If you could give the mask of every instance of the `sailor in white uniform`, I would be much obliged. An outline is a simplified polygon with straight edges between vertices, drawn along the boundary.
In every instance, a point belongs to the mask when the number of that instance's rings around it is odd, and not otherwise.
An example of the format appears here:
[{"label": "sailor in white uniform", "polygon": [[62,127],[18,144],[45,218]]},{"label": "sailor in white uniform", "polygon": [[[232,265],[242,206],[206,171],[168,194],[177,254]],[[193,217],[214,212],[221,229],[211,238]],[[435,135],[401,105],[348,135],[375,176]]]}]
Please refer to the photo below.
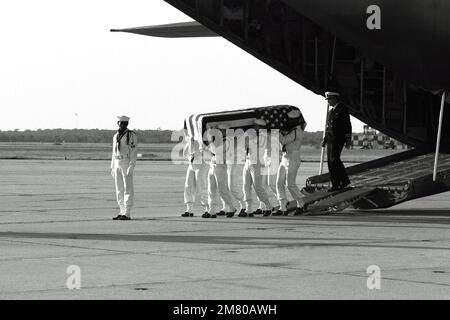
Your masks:
[{"label": "sailor in white uniform", "polygon": [[[292,196],[297,203],[297,208],[301,207],[303,195],[296,184],[296,178],[301,162],[301,154],[300,152],[306,124],[300,111],[298,110],[293,110],[288,113],[289,121],[292,125],[293,128],[288,132],[280,134],[280,143],[282,146],[283,153],[281,162],[278,169],[276,186],[277,190],[277,195],[280,205],[280,209],[272,213],[272,215],[287,215],[287,206],[288,202],[285,189],[286,185]],[[298,214],[298,208],[295,214]]]},{"label": "sailor in white uniform", "polygon": [[208,176],[208,197],[209,211],[202,215],[203,218],[217,218],[216,212],[220,203],[220,198],[224,200],[226,216],[231,217],[235,214],[236,210],[233,203],[232,196],[228,183],[226,156],[226,152],[224,144],[226,127],[220,125],[217,129],[221,130],[221,137],[215,137],[215,140],[209,144],[209,150],[212,154]]},{"label": "sailor in white uniform", "polygon": [[[277,198],[276,186],[276,182],[278,167],[280,160],[280,150],[278,146],[272,149],[271,140],[271,134],[267,133],[263,139],[266,141],[260,142],[260,146],[264,147],[263,164],[263,172],[261,176],[262,180],[262,185],[266,193],[269,198]],[[260,214],[267,213],[268,209],[263,201],[260,201],[258,209],[253,214]]]},{"label": "sailor in white uniform", "polygon": [[184,156],[188,159],[189,165],[187,169],[184,191],[184,200],[186,207],[186,212],[180,216],[189,217],[195,216],[193,212],[196,197],[199,196],[201,204],[207,213],[209,210],[207,192],[207,179],[209,167],[203,156],[207,151],[200,150],[200,144],[193,137],[187,136],[186,139],[186,144],[183,152]]},{"label": "sailor in white uniform", "polygon": [[258,133],[260,126],[266,126],[266,121],[259,119],[255,120],[254,131],[249,131],[246,149],[247,151],[246,161],[243,173],[243,183],[244,197],[246,205],[246,211],[237,215],[240,217],[253,217],[254,214],[252,206],[252,185],[260,202],[264,204],[265,211],[271,212],[273,208],[270,203],[269,199],[263,185],[261,172],[262,168],[259,157],[259,144]]},{"label": "sailor in white uniform", "polygon": [[120,208],[120,213],[112,220],[130,220],[131,218],[130,212],[134,202],[134,197],[133,174],[137,158],[137,136],[135,132],[128,129],[129,117],[125,116],[118,116],[118,124],[119,128],[117,133],[113,136],[113,144],[111,164],[111,173],[115,181],[116,195],[118,204]]},{"label": "sailor in white uniform", "polygon": [[[226,137],[226,156],[227,170],[228,186],[233,197],[239,205],[239,214],[245,214],[245,204],[243,190],[243,172],[246,159],[245,147],[244,140],[244,132],[235,131],[233,135]],[[227,212],[225,203],[223,200],[224,205],[222,210]],[[228,217],[231,213],[227,215]]]}]

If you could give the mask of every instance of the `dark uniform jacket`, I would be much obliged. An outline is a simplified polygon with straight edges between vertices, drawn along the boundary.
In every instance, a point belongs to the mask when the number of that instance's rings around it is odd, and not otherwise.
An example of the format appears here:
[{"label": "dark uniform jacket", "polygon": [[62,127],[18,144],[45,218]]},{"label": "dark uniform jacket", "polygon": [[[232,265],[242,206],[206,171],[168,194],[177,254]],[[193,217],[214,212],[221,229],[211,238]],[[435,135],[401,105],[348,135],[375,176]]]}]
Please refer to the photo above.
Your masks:
[{"label": "dark uniform jacket", "polygon": [[339,103],[336,107],[329,112],[328,117],[326,133],[326,142],[329,143],[336,141],[344,141],[352,138],[352,128],[349,115],[348,108],[344,105]]}]

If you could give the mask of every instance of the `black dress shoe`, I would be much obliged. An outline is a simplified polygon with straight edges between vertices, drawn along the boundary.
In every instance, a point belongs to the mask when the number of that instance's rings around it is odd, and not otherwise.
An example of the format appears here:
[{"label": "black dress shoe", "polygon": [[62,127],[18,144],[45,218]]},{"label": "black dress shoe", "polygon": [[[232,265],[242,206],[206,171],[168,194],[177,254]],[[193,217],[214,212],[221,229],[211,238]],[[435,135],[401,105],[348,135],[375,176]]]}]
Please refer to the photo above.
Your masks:
[{"label": "black dress shoe", "polygon": [[222,210],[218,212],[217,215],[218,216],[225,216],[226,214],[226,212]]},{"label": "black dress shoe", "polygon": [[350,183],[345,184],[340,186],[339,187],[340,190],[349,189],[350,187]]},{"label": "black dress shoe", "polygon": [[183,217],[193,217],[194,215],[195,214],[188,212],[186,212],[180,215]]},{"label": "black dress shoe", "polygon": [[121,214],[117,215],[117,216],[112,218],[112,220],[120,220]]},{"label": "black dress shoe", "polygon": [[131,218],[125,215],[121,215],[118,220],[131,220]]},{"label": "black dress shoe", "polygon": [[205,212],[202,216],[202,218],[210,218],[211,216],[211,214],[207,212]]},{"label": "black dress shoe", "polygon": [[255,215],[259,215],[263,214],[263,210],[262,209],[258,209],[252,213]]},{"label": "black dress shoe", "polygon": [[212,214],[211,213],[210,218],[217,218],[217,215],[216,214]]},{"label": "black dress shoe", "polygon": [[284,215],[284,212],[280,210],[277,210],[273,212],[272,215],[275,216],[279,216]]},{"label": "black dress shoe", "polygon": [[246,217],[248,216],[247,212],[243,209],[241,209],[238,215],[238,217]]},{"label": "black dress shoe", "polygon": [[263,216],[270,216],[272,212],[271,210],[266,210],[263,212]]},{"label": "black dress shoe", "polygon": [[295,211],[294,216],[296,216],[303,215],[305,213],[305,209],[302,207],[298,207]]},{"label": "black dress shoe", "polygon": [[226,217],[229,218],[233,217],[235,213],[235,211],[231,211],[233,212],[228,212],[226,213]]}]

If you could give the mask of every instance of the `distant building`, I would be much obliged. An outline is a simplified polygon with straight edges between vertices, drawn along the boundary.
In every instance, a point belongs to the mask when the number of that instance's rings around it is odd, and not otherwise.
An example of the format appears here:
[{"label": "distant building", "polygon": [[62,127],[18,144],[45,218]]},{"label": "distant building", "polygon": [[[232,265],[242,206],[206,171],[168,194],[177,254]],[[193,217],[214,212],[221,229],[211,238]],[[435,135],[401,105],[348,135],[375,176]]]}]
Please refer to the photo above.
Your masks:
[{"label": "distant building", "polygon": [[363,129],[363,133],[354,133],[352,139],[352,148],[371,149],[407,149],[407,145],[404,144],[382,133],[375,130],[367,125],[364,125]]}]

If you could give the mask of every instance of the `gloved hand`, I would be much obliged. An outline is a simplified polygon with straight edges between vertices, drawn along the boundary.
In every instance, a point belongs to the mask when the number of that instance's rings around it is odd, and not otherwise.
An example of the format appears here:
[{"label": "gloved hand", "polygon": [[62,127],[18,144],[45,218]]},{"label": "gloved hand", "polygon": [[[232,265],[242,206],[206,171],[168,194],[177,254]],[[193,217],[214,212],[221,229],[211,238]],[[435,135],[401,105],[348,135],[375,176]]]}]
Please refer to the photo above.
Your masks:
[{"label": "gloved hand", "polygon": [[127,170],[126,175],[128,176],[133,174],[134,170],[134,165],[130,165]]},{"label": "gloved hand", "polygon": [[324,147],[327,145],[327,142],[325,137],[322,141],[321,146]]},{"label": "gloved hand", "polygon": [[111,168],[111,175],[114,179],[115,177],[115,169],[113,168]]}]

